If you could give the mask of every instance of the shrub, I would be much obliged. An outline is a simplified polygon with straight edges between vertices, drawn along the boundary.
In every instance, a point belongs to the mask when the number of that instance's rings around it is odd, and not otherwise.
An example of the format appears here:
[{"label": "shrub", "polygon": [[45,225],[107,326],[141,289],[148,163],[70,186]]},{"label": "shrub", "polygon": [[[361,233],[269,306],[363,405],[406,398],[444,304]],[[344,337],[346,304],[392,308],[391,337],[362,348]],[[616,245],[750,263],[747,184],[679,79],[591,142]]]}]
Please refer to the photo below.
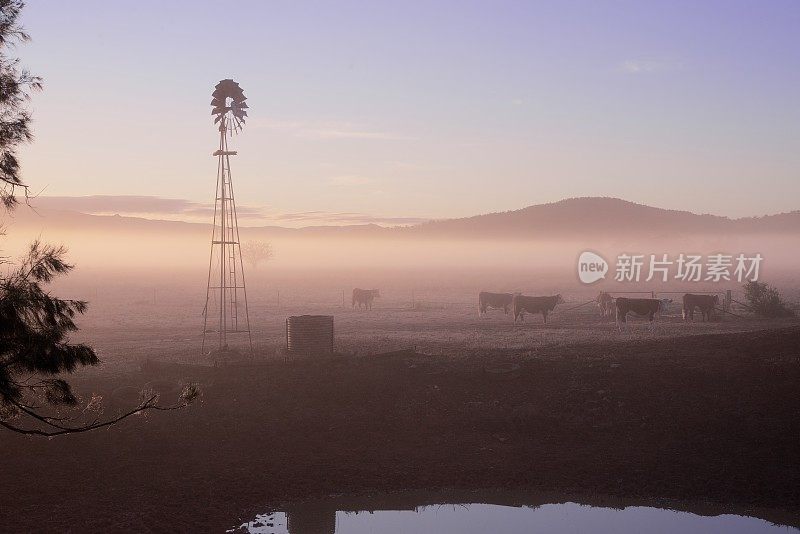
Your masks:
[{"label": "shrub", "polygon": [[744,285],[745,298],[748,304],[754,313],[766,317],[790,317],[795,315],[794,311],[788,307],[786,303],[780,298],[780,295],[776,288],[764,282],[750,281]]}]

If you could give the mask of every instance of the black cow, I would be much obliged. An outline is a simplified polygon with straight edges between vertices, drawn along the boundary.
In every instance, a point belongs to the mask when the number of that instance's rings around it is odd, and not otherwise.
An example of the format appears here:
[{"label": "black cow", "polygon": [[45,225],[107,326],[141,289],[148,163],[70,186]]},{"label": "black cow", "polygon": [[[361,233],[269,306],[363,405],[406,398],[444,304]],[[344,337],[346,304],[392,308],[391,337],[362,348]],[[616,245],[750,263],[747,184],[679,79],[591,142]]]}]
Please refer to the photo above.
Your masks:
[{"label": "black cow", "polygon": [[719,295],[706,295],[690,294],[688,293],[683,296],[683,306],[682,315],[684,320],[688,319],[693,320],[694,312],[695,308],[699,308],[702,316],[702,320],[706,321],[711,319],[715,306],[719,304]]},{"label": "black cow", "polygon": [[487,309],[503,309],[505,314],[508,314],[509,307],[512,303],[513,295],[509,293],[496,293],[481,291],[479,294],[479,314],[481,315],[486,313]]},{"label": "black cow", "polygon": [[654,325],[655,314],[663,311],[667,304],[671,303],[672,299],[634,298],[618,297],[614,300],[616,308],[616,320],[619,332],[622,332],[622,325],[627,325],[627,315],[632,312],[637,315],[647,317],[650,323],[652,329]]},{"label": "black cow", "polygon": [[547,323],[547,314],[553,311],[556,305],[564,302],[561,295],[549,296],[527,296],[515,294],[512,299],[512,306],[515,323],[519,317],[524,321],[524,312],[533,313],[541,313],[543,317],[544,323]]}]

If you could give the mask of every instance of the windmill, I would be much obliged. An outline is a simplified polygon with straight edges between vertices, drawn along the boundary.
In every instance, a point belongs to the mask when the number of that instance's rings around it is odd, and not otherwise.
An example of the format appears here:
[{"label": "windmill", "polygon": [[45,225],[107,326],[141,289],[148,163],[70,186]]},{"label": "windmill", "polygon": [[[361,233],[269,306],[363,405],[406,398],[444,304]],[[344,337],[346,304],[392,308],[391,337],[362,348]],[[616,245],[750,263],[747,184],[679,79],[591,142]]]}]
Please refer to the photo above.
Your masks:
[{"label": "windmill", "polygon": [[206,334],[215,334],[218,339],[218,351],[222,353],[228,351],[228,334],[247,333],[251,351],[252,343],[236,207],[231,176],[230,156],[238,155],[236,151],[229,150],[228,143],[229,137],[241,131],[244,125],[248,106],[243,92],[238,83],[229,78],[217,83],[212,94],[212,114],[219,131],[219,147],[213,154],[218,160],[217,179],[214,214],[204,319],[202,350],[205,353]]}]

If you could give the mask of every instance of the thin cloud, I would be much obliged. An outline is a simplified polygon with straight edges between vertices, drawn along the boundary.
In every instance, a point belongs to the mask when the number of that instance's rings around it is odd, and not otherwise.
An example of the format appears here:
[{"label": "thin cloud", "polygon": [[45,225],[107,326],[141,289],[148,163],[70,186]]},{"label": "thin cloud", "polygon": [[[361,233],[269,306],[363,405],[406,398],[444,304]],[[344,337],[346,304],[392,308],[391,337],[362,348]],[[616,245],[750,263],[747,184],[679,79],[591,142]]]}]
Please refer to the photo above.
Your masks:
[{"label": "thin cloud", "polygon": [[340,187],[348,187],[368,185],[373,183],[373,180],[367,177],[358,175],[341,175],[337,176],[333,176],[328,179],[328,183],[333,186]]},{"label": "thin cloud", "polygon": [[72,197],[66,196],[41,196],[34,199],[31,204],[36,208],[77,211],[85,213],[141,213],[150,212],[181,213],[200,205],[184,199],[172,199],[148,196],[139,196],[125,195],[121,196],[101,195]]},{"label": "thin cloud", "polygon": [[370,224],[385,225],[390,226],[419,224],[431,220],[426,218],[410,217],[385,217],[366,214],[345,212],[333,213],[318,211],[311,211],[307,212],[286,213],[272,216],[275,221],[302,222],[309,224],[339,225]]},{"label": "thin cloud", "polygon": [[[33,203],[35,208],[48,210],[71,211],[94,215],[123,215],[150,219],[179,220],[190,222],[210,222],[214,212],[214,204],[195,202],[183,199],[169,199],[147,196],[124,196],[98,195],[82,197],[37,197]],[[281,213],[273,211],[265,207],[251,206],[237,206],[237,212],[240,223],[247,225],[282,225],[299,226],[373,224],[387,226],[410,225],[428,221],[429,219],[414,217],[395,217],[349,212],[332,212],[316,211]],[[342,182],[356,183],[360,177],[339,177]]]},{"label": "thin cloud", "polygon": [[[97,195],[78,197],[56,196],[38,197],[32,201],[33,208],[73,211],[95,215],[111,215],[115,214],[137,216],[181,218],[189,219],[213,217],[214,208],[213,204],[195,202],[183,199],[173,199],[148,196],[110,195]],[[237,212],[240,217],[262,217],[265,212],[264,208],[237,205]]]},{"label": "thin cloud", "polygon": [[674,61],[664,60],[642,59],[629,59],[622,62],[619,66],[620,70],[628,73],[635,74],[650,73],[659,72],[677,69],[681,67],[680,63]]},{"label": "thin cloud", "polygon": [[257,122],[257,127],[279,130],[295,137],[310,139],[332,139],[393,140],[401,140],[405,141],[417,139],[414,137],[398,133],[371,129],[362,125],[346,122],[322,121],[287,121],[264,119]]}]

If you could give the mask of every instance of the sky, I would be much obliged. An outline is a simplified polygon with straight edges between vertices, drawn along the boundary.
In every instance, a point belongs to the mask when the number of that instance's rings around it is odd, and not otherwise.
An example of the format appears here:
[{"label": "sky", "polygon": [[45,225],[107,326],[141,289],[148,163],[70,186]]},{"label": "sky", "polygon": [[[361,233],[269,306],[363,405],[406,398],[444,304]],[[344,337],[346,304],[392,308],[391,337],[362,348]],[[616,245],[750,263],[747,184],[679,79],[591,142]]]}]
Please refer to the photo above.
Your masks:
[{"label": "sky", "polygon": [[464,216],[511,209],[578,196],[612,196],[656,206],[737,217],[800,210],[800,2],[793,0],[627,2],[383,1],[140,1],[136,2],[29,0],[21,20],[34,40],[15,49],[25,67],[44,78],[45,88],[31,103],[36,141],[21,151],[24,176],[33,193],[58,197],[91,195],[157,197],[206,206],[213,199],[217,164],[211,155],[218,142],[211,115],[211,93],[218,80],[231,77],[240,83],[248,98],[250,117],[243,132],[230,143],[239,153],[232,163],[237,201],[278,221],[311,221],[340,213],[384,223]]}]

